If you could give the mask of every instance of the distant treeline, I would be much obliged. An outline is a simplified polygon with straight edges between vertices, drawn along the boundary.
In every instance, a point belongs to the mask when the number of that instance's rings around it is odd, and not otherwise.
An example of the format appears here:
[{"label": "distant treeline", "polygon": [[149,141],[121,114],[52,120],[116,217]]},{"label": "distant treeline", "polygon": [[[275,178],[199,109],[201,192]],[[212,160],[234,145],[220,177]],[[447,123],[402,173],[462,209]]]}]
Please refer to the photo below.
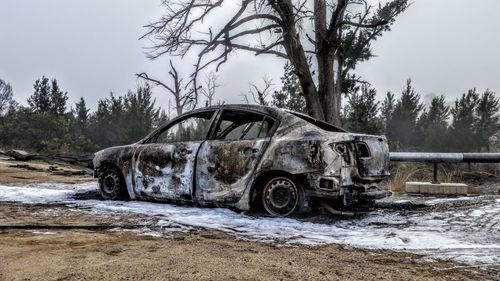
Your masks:
[{"label": "distant treeline", "polygon": [[[349,131],[354,132],[373,134],[383,134],[387,136],[393,151],[463,152],[491,151],[489,139],[500,131],[500,103],[494,92],[487,90],[479,94],[475,88],[469,90],[454,101],[447,101],[443,95],[432,98],[426,107],[421,96],[413,87],[409,78],[400,95],[387,93],[383,101],[376,101],[376,90],[370,87],[368,83],[357,81],[353,75],[346,82],[343,88],[343,92],[345,97],[342,115],[343,127]],[[257,92],[255,101],[261,104],[282,107],[297,111],[305,112],[305,102],[300,93],[300,88],[298,79],[293,68],[288,63],[284,69],[284,75],[281,79],[282,88],[270,96],[261,91]]]},{"label": "distant treeline", "polygon": [[487,90],[480,93],[474,88],[463,94],[452,103],[448,103],[443,95],[433,97],[428,106],[423,104],[421,97],[411,85],[411,80],[408,80],[398,99],[389,91],[382,102],[375,100],[376,91],[365,86],[357,89],[348,95],[343,115],[345,128],[354,132],[363,132],[377,134],[384,134],[388,137],[392,150],[442,152],[475,152],[491,150],[489,139],[500,130],[500,118],[499,113],[500,103],[494,92]]},{"label": "distant treeline", "polygon": [[[123,96],[116,96],[111,93],[109,97],[99,100],[96,112],[89,111],[83,96],[74,106],[68,106],[68,94],[60,89],[56,80],[43,77],[35,81],[33,94],[28,99],[28,106],[20,106],[13,98],[13,92],[11,86],[0,79],[0,146],[24,149],[45,153],[67,152],[88,153],[110,146],[128,144],[139,140],[168,119],[165,114],[156,104],[149,85],[139,86]],[[388,137],[392,150],[419,151],[468,152],[489,150],[489,138],[500,130],[500,120],[499,115],[500,103],[494,92],[487,90],[480,94],[473,88],[449,105],[444,96],[435,96],[426,107],[409,79],[401,94],[397,96],[389,92],[383,101],[376,101],[376,91],[368,86],[351,85],[346,86],[346,100],[343,113],[343,124],[346,129],[353,132],[376,134],[384,134]],[[305,112],[304,103],[300,93],[300,88],[296,79],[290,70],[285,69],[285,74],[282,80],[283,87],[270,97],[259,96],[260,103]]]},{"label": "distant treeline", "polygon": [[48,153],[65,152],[87,153],[95,151],[105,147],[132,143],[138,141],[161,123],[166,121],[165,114],[156,106],[149,85],[140,86],[134,91],[129,91],[125,96],[116,96],[111,93],[109,97],[99,100],[96,112],[90,112],[83,97],[72,107],[68,109],[68,94],[60,89],[56,79],[50,80],[44,76],[34,83],[34,92],[28,100],[29,107],[20,106],[12,100],[12,91],[11,86],[0,80],[0,83],[11,89],[9,94],[0,95],[0,111],[0,146],[16,148]]}]

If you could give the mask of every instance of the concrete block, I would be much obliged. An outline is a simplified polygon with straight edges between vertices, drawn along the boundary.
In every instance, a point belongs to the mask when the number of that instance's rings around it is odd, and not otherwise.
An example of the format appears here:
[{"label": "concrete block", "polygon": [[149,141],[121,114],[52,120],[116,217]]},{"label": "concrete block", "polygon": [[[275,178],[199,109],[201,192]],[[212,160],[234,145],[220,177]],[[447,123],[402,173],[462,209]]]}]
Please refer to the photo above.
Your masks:
[{"label": "concrete block", "polygon": [[424,194],[428,194],[431,193],[431,189],[430,186],[420,183],[421,184],[418,184],[420,192],[420,193]]},{"label": "concrete block", "polygon": [[435,184],[427,182],[407,182],[405,188],[406,192],[409,193],[430,194],[435,195],[468,195],[468,187],[466,184],[458,183],[445,183]]},{"label": "concrete block", "polygon": [[444,194],[444,193],[446,189],[444,186],[439,184],[439,185],[436,184],[430,187],[434,193],[439,194]]},{"label": "concrete block", "polygon": [[420,190],[420,186],[418,185],[410,184],[410,186],[407,182],[405,186],[405,191],[408,193],[421,193]]},{"label": "concrete block", "polygon": [[468,186],[465,184],[461,184],[456,186],[457,192],[457,194],[462,195],[467,195],[468,193]]},{"label": "concrete block", "polygon": [[450,185],[451,186],[447,186],[446,188],[448,192],[447,193],[447,194],[452,195],[456,195],[457,193],[457,191],[456,186]]}]

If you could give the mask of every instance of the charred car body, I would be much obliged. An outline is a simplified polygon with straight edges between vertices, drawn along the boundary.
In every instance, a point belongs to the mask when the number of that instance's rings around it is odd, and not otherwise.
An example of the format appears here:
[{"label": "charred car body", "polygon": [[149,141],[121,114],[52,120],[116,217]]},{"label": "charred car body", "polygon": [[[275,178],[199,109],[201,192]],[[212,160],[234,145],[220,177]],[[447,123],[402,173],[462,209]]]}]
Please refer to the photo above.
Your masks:
[{"label": "charred car body", "polygon": [[137,143],[126,146],[113,147],[97,152],[94,159],[95,174],[99,179],[100,191],[104,198],[111,199],[126,197],[145,200],[192,203],[209,206],[223,206],[243,210],[261,207],[270,214],[276,216],[287,216],[302,209],[306,205],[313,206],[318,199],[342,206],[373,201],[390,195],[389,191],[381,190],[379,186],[389,175],[389,153],[386,137],[349,133],[332,125],[295,112],[256,105],[223,105],[196,110],[179,116],[153,132]]}]

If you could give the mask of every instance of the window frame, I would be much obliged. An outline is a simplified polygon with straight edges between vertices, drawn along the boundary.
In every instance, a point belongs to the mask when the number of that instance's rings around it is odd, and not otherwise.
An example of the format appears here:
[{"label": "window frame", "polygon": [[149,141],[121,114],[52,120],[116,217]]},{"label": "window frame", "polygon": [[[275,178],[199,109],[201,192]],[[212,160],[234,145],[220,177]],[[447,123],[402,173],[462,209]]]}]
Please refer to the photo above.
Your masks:
[{"label": "window frame", "polygon": [[333,132],[347,133],[348,132],[344,129],[340,127],[334,125],[327,122],[316,119],[306,114],[290,110],[285,110],[289,113],[307,122],[312,124],[321,129],[326,131]]},{"label": "window frame", "polygon": [[207,112],[212,112],[212,116],[209,120],[209,124],[208,128],[205,133],[204,137],[200,140],[195,141],[206,141],[209,137],[212,130],[212,126],[214,125],[214,121],[218,115],[219,109],[208,109],[206,110],[201,110],[194,112],[187,113],[179,116],[173,119],[169,122],[156,130],[144,139],[145,140],[140,143],[145,144],[153,144],[172,143],[193,142],[196,140],[191,140],[189,141],[185,140],[181,141],[163,142],[157,142],[160,135],[172,127],[176,125],[185,120]]},{"label": "window frame", "polygon": [[223,120],[224,113],[227,112],[247,113],[262,116],[262,120],[268,119],[272,121],[273,125],[269,129],[269,134],[265,137],[256,138],[252,139],[246,139],[246,141],[260,140],[270,138],[275,135],[274,134],[279,125],[279,120],[262,112],[246,109],[224,108],[219,112],[216,120],[211,128],[211,131],[208,140],[231,141],[242,141],[241,139],[235,140],[229,140],[217,138],[216,137],[217,130],[221,124]]}]

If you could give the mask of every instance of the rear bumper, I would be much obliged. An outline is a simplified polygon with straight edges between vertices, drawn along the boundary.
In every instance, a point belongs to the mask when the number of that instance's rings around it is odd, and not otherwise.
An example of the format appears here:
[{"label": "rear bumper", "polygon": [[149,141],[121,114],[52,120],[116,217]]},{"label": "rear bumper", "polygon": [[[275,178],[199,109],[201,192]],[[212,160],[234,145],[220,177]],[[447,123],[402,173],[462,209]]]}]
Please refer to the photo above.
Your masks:
[{"label": "rear bumper", "polygon": [[387,190],[374,190],[372,191],[363,192],[361,193],[357,193],[356,199],[360,201],[369,201],[390,197],[392,194],[393,193]]},{"label": "rear bumper", "polygon": [[345,197],[347,202],[358,201],[371,201],[388,197],[392,196],[392,192],[385,190],[372,190],[364,192],[349,192],[344,189],[342,191],[332,192],[323,191],[315,190],[306,190],[305,193],[306,197],[312,197],[330,199],[336,199]]}]

